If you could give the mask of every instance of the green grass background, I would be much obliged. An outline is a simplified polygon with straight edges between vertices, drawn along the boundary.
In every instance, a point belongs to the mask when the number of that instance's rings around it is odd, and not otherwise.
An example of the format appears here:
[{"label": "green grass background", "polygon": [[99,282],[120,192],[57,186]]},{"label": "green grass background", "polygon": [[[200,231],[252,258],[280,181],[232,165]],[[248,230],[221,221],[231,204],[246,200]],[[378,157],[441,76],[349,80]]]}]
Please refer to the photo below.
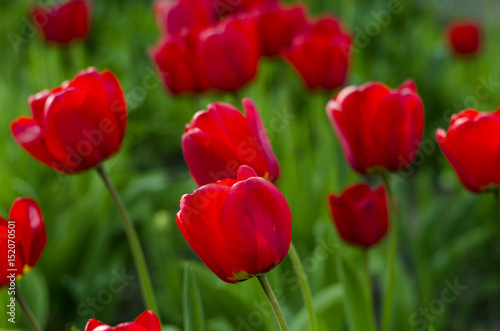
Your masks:
[{"label": "green grass background", "polygon": [[[127,204],[144,247],[151,271],[165,330],[183,330],[183,273],[187,264],[200,292],[206,330],[245,330],[244,322],[254,330],[273,330],[277,327],[256,279],[235,285],[224,284],[198,260],[177,229],[175,217],[182,194],[191,193],[196,187],[183,160],[180,141],[184,126],[196,111],[215,101],[227,101],[242,107],[234,95],[215,93],[198,96],[171,97],[159,83],[146,52],[159,37],[149,1],[93,1],[92,33],[86,42],[64,49],[45,44],[30,25],[26,14],[31,1],[0,1],[0,214],[6,216],[15,197],[28,196],[37,200],[43,210],[49,239],[43,255],[34,270],[17,283],[46,330],[66,330],[73,324],[82,330],[88,318],[95,317],[111,325],[132,320],[144,310],[137,280],[132,280],[108,300],[102,297],[117,272],[135,276],[135,269],[120,222],[110,199],[94,170],[74,176],[60,175],[33,159],[16,144],[10,134],[9,125],[17,116],[30,114],[26,98],[42,89],[55,87],[88,66],[112,70],[120,81],[128,100],[129,123],[122,151],[104,164]],[[379,24],[379,32],[363,38],[370,26],[378,26],[373,13],[387,9],[391,1],[343,0],[325,1],[313,0],[308,3],[312,14],[335,13],[354,34],[356,51],[351,64],[349,83],[358,84],[377,79],[394,88],[407,78],[415,79],[425,106],[425,146],[419,154],[418,163],[393,180],[400,206],[400,241],[394,316],[391,330],[500,330],[500,215],[492,195],[473,195],[464,190],[434,142],[434,133],[437,127],[447,127],[450,113],[471,106],[487,112],[500,106],[500,86],[493,86],[491,96],[479,101],[475,92],[482,79],[500,82],[499,23],[500,6],[495,0],[469,1],[392,0],[402,8],[400,13],[390,15],[390,22]],[[326,203],[327,192],[340,193],[347,185],[362,180],[347,165],[325,114],[325,104],[336,92],[308,92],[292,70],[281,59],[262,59],[257,78],[238,93],[238,97],[250,96],[259,108],[282,170],[279,186],[289,202],[293,217],[293,239],[305,264],[323,330],[346,330],[346,319],[342,301],[345,296],[339,281],[336,259],[344,255],[360,273],[361,257],[359,250],[343,246],[332,225]],[[462,15],[476,16],[485,28],[483,52],[475,59],[457,59],[450,54],[443,39],[443,28],[449,20]],[[269,274],[293,330],[306,330],[306,317],[289,258]],[[427,320],[429,329],[411,322],[411,316],[440,299],[446,281],[455,281],[468,288]],[[370,252],[375,292],[375,309],[379,314],[384,290],[386,246],[385,241]],[[2,308],[1,329],[29,329],[20,311],[14,328],[6,319]],[[0,308],[8,298],[5,289],[0,292]]]}]

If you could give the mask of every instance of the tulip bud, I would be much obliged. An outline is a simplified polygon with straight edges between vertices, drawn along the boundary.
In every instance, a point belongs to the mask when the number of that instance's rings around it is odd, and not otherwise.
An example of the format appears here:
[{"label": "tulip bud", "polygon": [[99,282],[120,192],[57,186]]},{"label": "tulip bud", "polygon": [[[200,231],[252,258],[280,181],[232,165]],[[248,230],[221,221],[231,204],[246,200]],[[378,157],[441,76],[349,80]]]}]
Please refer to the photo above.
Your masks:
[{"label": "tulip bud", "polygon": [[458,55],[472,55],[478,52],[481,45],[481,26],[474,21],[457,21],[450,23],[446,30],[447,39],[450,47],[453,52]]}]

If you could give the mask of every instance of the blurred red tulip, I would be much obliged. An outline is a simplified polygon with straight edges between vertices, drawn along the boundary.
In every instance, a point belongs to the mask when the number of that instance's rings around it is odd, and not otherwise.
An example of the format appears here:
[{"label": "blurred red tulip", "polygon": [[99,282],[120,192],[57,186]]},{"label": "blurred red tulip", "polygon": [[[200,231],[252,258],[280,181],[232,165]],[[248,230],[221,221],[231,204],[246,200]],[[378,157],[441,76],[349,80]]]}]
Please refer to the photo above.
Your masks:
[{"label": "blurred red tulip", "polygon": [[279,165],[257,109],[253,101],[245,97],[242,102],[245,110],[245,117],[232,105],[220,102],[209,104],[207,110],[197,112],[190,123],[186,125],[185,132],[182,138],[182,145],[184,157],[194,179],[200,186],[223,179],[230,178],[235,179],[240,165],[250,165],[259,176],[274,181],[279,177]]},{"label": "blurred red tulip", "polygon": [[240,12],[248,11],[253,8],[260,5],[265,4],[273,4],[277,3],[277,0],[211,0],[211,4],[212,3],[218,16],[221,17]]},{"label": "blurred red tulip", "polygon": [[396,90],[391,90],[380,82],[370,82],[359,87],[353,86],[346,87],[332,100],[327,104],[326,111],[336,133],[347,160],[353,169],[362,174],[377,174],[384,171],[397,171],[410,165],[417,153],[423,133],[424,117],[422,102],[416,90],[415,84],[411,80],[405,82]]},{"label": "blurred red tulip", "polygon": [[468,55],[475,54],[479,50],[481,43],[481,28],[479,24],[473,21],[456,21],[451,23],[448,27],[446,31],[449,44],[452,50],[455,54],[464,55]]},{"label": "blurred red tulip", "polygon": [[333,89],[343,85],[346,80],[351,42],[351,38],[349,34],[342,29],[338,20],[332,17],[326,17],[314,23],[305,25],[292,39],[290,46],[283,50],[283,56],[292,64],[302,77],[305,83],[309,89],[321,88],[328,89]]},{"label": "blurred red tulip", "polygon": [[447,132],[441,128],[437,130],[436,135],[437,141],[448,161],[464,186],[472,192],[478,192],[500,188],[500,109],[495,112],[490,113],[484,112],[479,112],[473,109],[464,110],[458,114],[453,115]]},{"label": "blurred red tulip", "polygon": [[180,32],[184,29],[197,28],[205,28],[216,22],[217,16],[210,0],[156,0],[153,5],[153,7],[157,23],[160,29],[166,34],[175,34]]},{"label": "blurred red tulip", "polygon": [[252,12],[257,19],[257,26],[262,54],[266,56],[274,56],[279,55],[283,47],[289,46],[294,35],[301,30],[306,23],[305,12],[304,8],[300,6],[286,8],[274,3],[267,3],[256,7]]},{"label": "blurred red tulip", "polygon": [[170,92],[175,95],[186,92],[196,92],[200,93],[206,91],[211,87],[205,68],[201,63],[198,55],[199,31],[195,29],[191,29],[180,34],[165,36],[150,52],[150,56],[155,63],[158,71],[165,85]]},{"label": "blurred red tulip", "polygon": [[147,310],[137,317],[134,322],[128,322],[119,324],[114,327],[109,326],[101,322],[96,319],[89,320],[85,327],[84,331],[161,331],[161,326],[158,318],[153,311]]},{"label": "blurred red tulip", "polygon": [[47,8],[35,6],[32,12],[33,21],[41,30],[46,40],[57,43],[65,44],[77,39],[83,39],[87,37],[89,31],[90,13],[90,4],[85,0],[71,0],[53,7]]},{"label": "blurred red tulip", "polygon": [[9,216],[9,221],[0,216],[0,262],[1,266],[0,275],[0,286],[3,286],[19,278],[23,275],[28,273],[37,262],[45,246],[47,239],[43,217],[40,209],[36,202],[28,198],[18,198],[13,204]]},{"label": "blurred red tulip", "polygon": [[255,20],[248,17],[241,17],[229,17],[215,26],[206,29],[200,33],[200,40],[198,52],[202,65],[205,67],[211,86],[216,89],[228,92],[236,91],[255,77],[260,56],[260,50],[258,37]]},{"label": "blurred red tulip", "polygon": [[125,98],[119,83],[113,74],[107,71],[100,73],[93,67],[81,72],[71,82],[65,82],[51,91],[45,90],[31,96],[29,102],[33,117],[23,116],[12,122],[11,129],[15,140],[29,153],[38,160],[59,171],[66,173],[80,172],[95,166],[116,152],[120,147],[124,136],[127,118]]},{"label": "blurred red tulip", "polygon": [[367,184],[357,184],[345,190],[341,196],[329,195],[329,203],[334,222],[340,235],[346,242],[367,248],[376,244],[385,236],[388,230],[388,214],[385,190],[382,186],[372,190]]},{"label": "blurred red tulip", "polygon": [[277,188],[270,182],[260,177],[248,166],[242,166],[238,171],[237,179],[226,179],[213,184],[209,184],[195,190],[193,194],[187,194],[182,197],[180,204],[180,210],[177,215],[177,224],[181,232],[193,250],[208,267],[222,280],[229,283],[241,282],[255,276],[268,272],[281,263],[287,254],[291,240],[291,213],[285,198]]}]

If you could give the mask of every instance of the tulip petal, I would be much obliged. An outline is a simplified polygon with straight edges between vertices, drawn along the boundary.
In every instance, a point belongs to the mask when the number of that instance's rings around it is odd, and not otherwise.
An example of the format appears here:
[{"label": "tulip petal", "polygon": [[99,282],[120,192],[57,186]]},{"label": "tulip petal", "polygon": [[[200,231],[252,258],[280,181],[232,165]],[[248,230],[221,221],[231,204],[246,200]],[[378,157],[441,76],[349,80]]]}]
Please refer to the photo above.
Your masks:
[{"label": "tulip petal", "polygon": [[241,267],[241,270],[235,270],[231,278],[235,281],[245,280],[251,276],[270,271],[284,259],[288,251],[291,238],[291,215],[289,207],[283,195],[273,184],[259,177],[255,177],[235,184],[230,190],[222,211],[222,232],[226,240],[228,248],[234,256],[236,265]]},{"label": "tulip petal", "polygon": [[237,175],[237,181],[242,181],[252,177],[258,177],[258,176],[254,170],[250,167],[246,165],[242,165],[238,170]]},{"label": "tulip petal", "polygon": [[191,195],[186,194],[181,199],[180,210],[176,218],[179,229],[192,249],[207,266],[211,270],[222,280],[228,282],[235,282],[231,280],[233,274],[234,262],[231,251],[226,242],[221,223],[222,210],[228,194],[231,188],[225,185],[209,184],[198,189]]},{"label": "tulip petal", "polygon": [[109,107],[116,117],[119,124],[121,130],[120,139],[121,141],[123,138],[125,133],[127,121],[127,109],[125,97],[122,89],[119,82],[113,74],[108,69],[102,73],[102,77],[104,85],[104,89]]},{"label": "tulip petal", "polygon": [[263,155],[267,170],[269,174],[269,179],[274,182],[279,176],[280,171],[279,168],[279,164],[275,154],[274,153],[271,144],[259,113],[255,104],[250,98],[245,98],[242,100],[245,111],[246,119],[249,129],[252,135],[257,138],[259,146],[263,153],[258,153]]},{"label": "tulip petal", "polygon": [[150,331],[161,331],[161,327],[160,322],[158,318],[153,311],[149,310],[147,310],[137,317],[134,323],[143,327],[147,330]]},{"label": "tulip petal", "polygon": [[63,88],[72,88],[79,89],[88,93],[98,100],[103,103],[107,103],[107,98],[103,79],[98,71],[94,67],[90,67],[78,73],[72,81],[66,86]]}]

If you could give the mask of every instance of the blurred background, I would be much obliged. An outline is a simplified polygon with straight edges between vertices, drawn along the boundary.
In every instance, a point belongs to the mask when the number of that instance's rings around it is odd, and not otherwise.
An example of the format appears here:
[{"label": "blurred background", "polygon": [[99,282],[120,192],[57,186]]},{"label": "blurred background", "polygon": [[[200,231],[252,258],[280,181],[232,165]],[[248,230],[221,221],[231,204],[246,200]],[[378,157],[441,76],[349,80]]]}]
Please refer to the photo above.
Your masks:
[{"label": "blurred background", "polygon": [[[92,31],[86,42],[63,48],[45,44],[31,24],[28,14],[32,1],[0,1],[0,215],[7,216],[13,200],[20,196],[32,196],[41,206],[47,227],[48,242],[37,267],[17,284],[46,330],[69,330],[72,325],[82,329],[89,318],[96,318],[111,325],[135,319],[144,309],[134,267],[125,236],[111,200],[95,171],[65,177],[33,159],[15,143],[8,128],[12,119],[31,113],[26,101],[30,95],[74,77],[82,69],[92,66],[113,71],[119,80],[128,99],[129,123],[122,151],[104,163],[128,207],[144,247],[151,272],[165,330],[182,330],[183,269],[189,264],[201,294],[207,330],[275,330],[277,326],[256,279],[236,285],[224,284],[199,261],[179,232],[174,220],[181,196],[196,189],[183,159],[179,137],[195,112],[213,101],[228,101],[241,109],[241,96],[252,97],[260,111],[282,171],[279,187],[289,202],[293,218],[293,239],[303,260],[309,279],[321,324],[325,330],[346,330],[342,299],[343,294],[336,268],[339,253],[361,268],[361,251],[343,245],[332,224],[325,198],[328,192],[338,193],[361,178],[348,167],[325,112],[325,104],[337,91],[313,92],[306,90],[297,74],[281,59],[262,58],[257,77],[236,95],[220,93],[174,97],[165,90],[147,53],[159,37],[150,1],[93,1]],[[414,79],[424,103],[426,121],[424,141],[413,165],[391,178],[400,204],[400,239],[393,330],[500,330],[500,214],[492,194],[472,195],[462,187],[436,144],[434,134],[438,127],[447,128],[451,114],[469,107],[488,112],[500,106],[500,3],[495,0],[462,1],[399,0],[312,0],[307,2],[312,16],[327,12],[337,15],[354,37],[348,85],[378,80],[394,88],[409,77]],[[307,317],[289,258],[269,274],[292,330],[307,330]],[[450,52],[443,34],[446,24],[457,17],[475,18],[484,28],[483,48],[474,58],[458,58]],[[385,273],[386,242],[370,251],[376,309],[379,313]],[[456,290],[453,300],[442,301],[443,290],[452,287]],[[16,329],[28,329],[19,309]],[[380,12],[388,11],[392,3],[402,10],[384,17]],[[0,306],[4,308],[9,296],[4,288],[0,293]],[[0,318],[0,329],[13,329],[4,316]]]}]

